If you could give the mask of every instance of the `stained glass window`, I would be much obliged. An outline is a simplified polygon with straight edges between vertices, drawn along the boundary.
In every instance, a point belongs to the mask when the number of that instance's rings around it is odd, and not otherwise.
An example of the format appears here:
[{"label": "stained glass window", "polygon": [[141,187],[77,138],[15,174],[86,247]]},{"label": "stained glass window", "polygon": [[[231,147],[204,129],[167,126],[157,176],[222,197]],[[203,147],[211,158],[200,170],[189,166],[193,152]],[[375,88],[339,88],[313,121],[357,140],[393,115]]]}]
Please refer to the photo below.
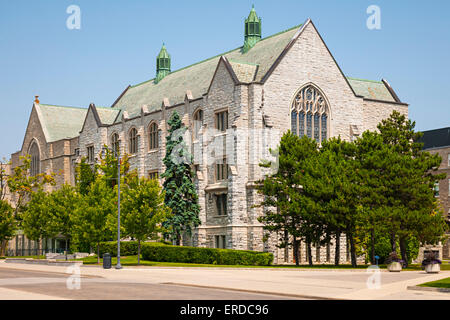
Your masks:
[{"label": "stained glass window", "polygon": [[325,99],[319,89],[312,85],[310,85],[299,91],[299,92],[295,97],[292,107],[291,116],[291,131],[300,137],[304,136],[305,134],[310,138],[314,138],[317,142],[321,142],[327,139],[328,131],[328,114],[329,110]]}]

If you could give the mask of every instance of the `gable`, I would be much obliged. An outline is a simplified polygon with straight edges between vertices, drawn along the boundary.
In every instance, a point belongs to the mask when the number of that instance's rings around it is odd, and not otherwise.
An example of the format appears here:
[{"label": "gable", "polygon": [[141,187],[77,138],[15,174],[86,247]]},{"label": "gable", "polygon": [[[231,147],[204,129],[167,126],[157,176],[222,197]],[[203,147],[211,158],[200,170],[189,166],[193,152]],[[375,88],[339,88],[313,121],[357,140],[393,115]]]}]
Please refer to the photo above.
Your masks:
[{"label": "gable", "polygon": [[43,127],[35,104],[34,104],[30,115],[25,134],[22,145],[21,151],[22,155],[28,154],[28,150],[33,140],[34,140],[39,144],[39,148],[41,152],[41,156],[46,155],[46,149],[45,147],[47,142],[47,137],[46,133],[43,129]]},{"label": "gable", "polygon": [[83,124],[84,119],[88,109],[75,107],[68,107],[40,104],[36,104],[35,107],[41,123],[43,131],[45,134],[47,142],[52,142],[64,139],[70,139],[78,136]]}]

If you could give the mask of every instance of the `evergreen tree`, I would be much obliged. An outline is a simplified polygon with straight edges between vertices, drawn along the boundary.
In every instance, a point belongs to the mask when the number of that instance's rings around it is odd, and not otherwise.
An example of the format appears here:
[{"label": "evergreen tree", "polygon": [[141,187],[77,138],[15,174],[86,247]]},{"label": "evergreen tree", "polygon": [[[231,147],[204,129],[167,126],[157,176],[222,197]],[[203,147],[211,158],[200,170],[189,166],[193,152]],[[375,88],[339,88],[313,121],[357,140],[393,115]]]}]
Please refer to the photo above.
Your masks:
[{"label": "evergreen tree", "polygon": [[[317,213],[318,206],[312,199],[308,176],[318,153],[318,147],[316,142],[306,137],[300,138],[288,131],[281,139],[278,151],[279,155],[277,172],[266,177],[256,185],[258,192],[263,195],[264,199],[258,206],[264,208],[265,214],[257,220],[264,224],[264,229],[274,233],[280,236],[278,246],[282,248],[291,245],[294,249],[294,258],[297,265],[299,264],[298,252],[301,239],[306,242],[309,265],[312,265],[311,244],[320,245],[323,237],[325,225]],[[262,162],[261,167],[269,167],[272,163]]]},{"label": "evergreen tree", "polygon": [[170,230],[169,234],[172,240],[175,240],[177,245],[180,245],[182,233],[186,233],[190,237],[192,234],[192,230],[200,224],[199,214],[200,208],[198,201],[198,197],[195,186],[193,182],[193,174],[191,166],[192,161],[192,157],[183,138],[186,129],[182,124],[179,114],[175,110],[167,123],[170,125],[169,135],[166,139],[166,154],[163,160],[166,170],[161,176],[164,180],[163,187],[165,191],[165,204],[172,210],[172,215],[163,225],[166,229]]},{"label": "evergreen tree", "polygon": [[434,185],[445,178],[445,174],[432,174],[440,165],[442,158],[437,154],[433,155],[422,150],[423,144],[418,141],[423,133],[413,131],[416,124],[395,110],[389,118],[384,120],[377,126],[384,143],[389,149],[386,166],[384,168],[384,176],[389,184],[387,190],[390,210],[388,215],[390,222],[393,250],[395,252],[396,236],[398,237],[402,258],[407,265],[407,242],[412,237],[422,238],[423,234],[427,234],[430,241],[439,239],[445,227],[442,216],[434,214],[438,211],[438,205],[434,193]]},{"label": "evergreen tree", "polygon": [[338,265],[340,260],[340,239],[342,234],[345,233],[348,240],[351,252],[351,259],[352,265],[356,267],[356,242],[358,192],[354,157],[355,151],[354,144],[342,140],[338,137],[322,142],[322,147],[316,161],[310,171],[312,173],[306,184],[310,190],[309,194],[313,202],[317,204],[316,214],[321,216],[327,231],[323,236],[328,234],[328,238],[333,234],[336,240],[335,250],[335,265]]}]

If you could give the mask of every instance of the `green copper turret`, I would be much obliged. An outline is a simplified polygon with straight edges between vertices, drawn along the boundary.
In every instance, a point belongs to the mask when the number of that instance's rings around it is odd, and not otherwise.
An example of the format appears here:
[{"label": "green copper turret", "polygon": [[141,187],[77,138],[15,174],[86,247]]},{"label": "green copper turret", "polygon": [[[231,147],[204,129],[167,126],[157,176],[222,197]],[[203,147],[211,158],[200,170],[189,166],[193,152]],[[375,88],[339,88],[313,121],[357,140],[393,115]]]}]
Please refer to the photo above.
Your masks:
[{"label": "green copper turret", "polygon": [[155,83],[157,83],[160,81],[167,75],[171,72],[171,60],[170,56],[167,51],[165,46],[163,43],[163,45],[158,56],[157,55],[156,68],[156,74]]},{"label": "green copper turret", "polygon": [[248,17],[245,21],[245,40],[243,50],[244,54],[245,53],[251,49],[261,38],[261,18],[257,16],[257,15],[253,5],[252,8]]}]

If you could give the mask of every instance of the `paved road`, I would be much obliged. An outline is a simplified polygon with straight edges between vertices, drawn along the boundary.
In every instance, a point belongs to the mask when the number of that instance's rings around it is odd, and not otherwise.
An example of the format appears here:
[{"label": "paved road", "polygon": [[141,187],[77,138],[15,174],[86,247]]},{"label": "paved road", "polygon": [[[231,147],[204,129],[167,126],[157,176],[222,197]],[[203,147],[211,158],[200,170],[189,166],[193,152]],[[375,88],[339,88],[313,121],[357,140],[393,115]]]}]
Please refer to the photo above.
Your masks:
[{"label": "paved road", "polygon": [[32,294],[36,294],[48,296],[48,298],[76,299],[101,300],[113,300],[130,299],[139,300],[144,299],[149,300],[153,299],[164,300],[267,300],[272,300],[289,299],[287,297],[272,295],[239,292],[227,290],[214,289],[168,284],[162,284],[140,283],[135,281],[123,280],[111,280],[96,276],[81,276],[80,289],[68,289],[66,283],[68,275],[60,273],[54,273],[50,272],[21,270],[12,268],[2,268],[0,271],[0,294],[2,288],[12,290],[19,295],[19,291],[28,294],[27,297],[32,297]]},{"label": "paved road", "polygon": [[427,274],[423,271],[403,271],[399,273],[391,273],[383,270],[378,274],[380,285],[377,289],[368,286],[368,280],[376,274],[360,269],[354,270],[326,269],[304,269],[260,268],[256,269],[242,268],[219,268],[129,267],[125,267],[121,270],[111,269],[105,270],[98,266],[81,266],[79,270],[81,274],[81,290],[68,290],[66,284],[70,269],[60,266],[52,266],[8,263],[0,260],[0,299],[156,299],[169,299],[173,300],[194,299],[218,299],[222,300],[247,299],[365,299],[369,300],[384,299],[441,299],[450,300],[450,293],[422,292],[407,290],[407,286],[413,286],[426,282],[450,277],[450,271],[442,271],[438,274]]}]

